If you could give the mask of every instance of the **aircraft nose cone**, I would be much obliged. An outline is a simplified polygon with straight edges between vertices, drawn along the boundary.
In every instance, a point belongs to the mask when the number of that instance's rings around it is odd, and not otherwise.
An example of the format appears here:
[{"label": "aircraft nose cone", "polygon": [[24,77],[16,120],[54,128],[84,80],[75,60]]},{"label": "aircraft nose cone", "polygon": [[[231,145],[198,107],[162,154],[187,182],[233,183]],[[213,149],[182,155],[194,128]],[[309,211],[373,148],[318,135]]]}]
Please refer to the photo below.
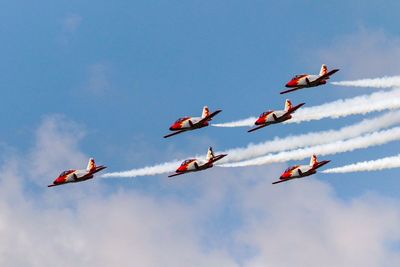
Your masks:
[{"label": "aircraft nose cone", "polygon": [[185,168],[182,166],[181,166],[175,171],[177,172],[181,172],[185,171]]},{"label": "aircraft nose cone", "polygon": [[175,130],[179,130],[181,127],[182,126],[178,123],[174,123],[174,125],[173,123],[169,129],[172,131]]},{"label": "aircraft nose cone", "polygon": [[285,86],[286,88],[287,86],[287,88],[296,86],[296,82],[294,81],[289,81]]},{"label": "aircraft nose cone", "polygon": [[286,179],[290,177],[290,174],[285,172],[285,173],[282,174],[280,178],[282,179]]}]

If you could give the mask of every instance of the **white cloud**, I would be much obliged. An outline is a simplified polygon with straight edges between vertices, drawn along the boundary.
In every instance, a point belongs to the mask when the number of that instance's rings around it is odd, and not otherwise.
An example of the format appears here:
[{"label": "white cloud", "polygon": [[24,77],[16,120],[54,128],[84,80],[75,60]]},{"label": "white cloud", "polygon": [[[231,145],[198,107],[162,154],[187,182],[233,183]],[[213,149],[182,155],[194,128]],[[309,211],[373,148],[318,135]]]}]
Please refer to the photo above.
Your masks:
[{"label": "white cloud", "polygon": [[399,242],[400,232],[398,225],[400,218],[400,211],[398,203],[372,194],[368,194],[346,201],[340,200],[329,186],[310,177],[310,181],[294,181],[281,187],[273,187],[268,183],[261,183],[244,194],[253,196],[245,199],[243,206],[246,228],[238,236],[239,240],[257,249],[258,253],[254,258],[249,259],[245,266],[332,266],[397,266],[400,262],[398,251],[392,250],[389,245],[392,242]]}]

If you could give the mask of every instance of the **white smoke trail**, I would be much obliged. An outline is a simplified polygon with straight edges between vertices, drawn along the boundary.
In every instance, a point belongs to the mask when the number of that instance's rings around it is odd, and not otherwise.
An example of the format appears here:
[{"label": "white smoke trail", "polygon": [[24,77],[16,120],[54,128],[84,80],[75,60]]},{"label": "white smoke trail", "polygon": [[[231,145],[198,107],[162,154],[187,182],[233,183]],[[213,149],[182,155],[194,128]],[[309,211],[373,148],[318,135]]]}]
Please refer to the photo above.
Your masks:
[{"label": "white smoke trail", "polygon": [[131,177],[144,176],[162,174],[172,172],[176,170],[177,168],[181,163],[181,161],[176,161],[172,162],[169,162],[156,165],[152,166],[149,166],[137,169],[119,172],[107,173],[100,176],[101,177],[105,178],[118,177]]},{"label": "white smoke trail", "polygon": [[331,84],[341,86],[359,87],[380,88],[391,88],[400,87],[400,76],[394,76],[388,77],[386,76],[381,78],[367,79],[363,79],[351,81],[347,81],[331,82]]},{"label": "white smoke trail", "polygon": [[271,154],[253,159],[239,162],[220,165],[222,167],[239,167],[263,165],[279,162],[285,162],[291,160],[298,160],[310,157],[313,154],[317,154],[322,156],[327,155],[331,155],[339,153],[348,152],[358,149],[364,149],[373,146],[385,144],[393,141],[400,140],[400,127],[397,127],[368,134],[362,136],[320,145],[303,148],[295,150],[286,151],[275,154]]},{"label": "white smoke trail", "polygon": [[[392,112],[373,118],[366,119],[358,123],[348,126],[346,126],[338,130],[332,130],[308,133],[296,136],[290,136],[283,138],[275,138],[269,141],[258,144],[251,144],[244,148],[234,148],[221,153],[228,154],[228,157],[222,159],[220,163],[228,163],[261,156],[268,153],[282,151],[290,149],[294,149],[307,146],[313,146],[345,139],[356,137],[363,134],[395,125],[400,123],[400,111]],[[120,172],[109,173],[101,176],[102,177],[133,177],[151,175],[156,175],[166,173],[173,172],[183,160],[179,161],[168,162],[156,165]],[[192,158],[200,158],[196,156]]]},{"label": "white smoke trail", "polygon": [[295,149],[308,146],[313,146],[337,141],[355,137],[399,124],[400,122],[400,111],[396,111],[394,112],[390,112],[377,117],[365,119],[358,123],[343,127],[337,130],[330,130],[303,134],[295,136],[290,136],[283,138],[278,138],[276,137],[269,141],[258,144],[250,144],[244,148],[235,148],[222,152],[229,155],[220,162],[223,163],[234,162],[261,156],[269,153]]},{"label": "white smoke trail", "polygon": [[248,117],[250,118],[240,120],[238,121],[234,121],[225,123],[211,124],[211,126],[220,127],[226,127],[230,128],[237,127],[249,127],[254,126],[254,124],[257,119],[256,117]]},{"label": "white smoke trail", "polygon": [[400,168],[400,153],[399,155],[391,157],[387,157],[380,159],[368,161],[360,162],[340,167],[328,169],[323,171],[323,173],[346,173],[353,172],[372,171],[376,171],[386,169],[396,168]]},{"label": "white smoke trail", "polygon": [[[400,109],[400,89],[396,89],[396,90],[376,92],[368,95],[363,95],[352,98],[339,100],[327,103],[317,106],[299,109],[292,117],[294,118],[283,123],[298,123],[306,121],[317,120],[328,118],[336,118],[345,117],[350,115],[365,114],[378,111]],[[243,120],[225,123],[213,124],[211,125],[218,127],[234,127],[253,126],[256,119],[254,118],[249,118]]]}]

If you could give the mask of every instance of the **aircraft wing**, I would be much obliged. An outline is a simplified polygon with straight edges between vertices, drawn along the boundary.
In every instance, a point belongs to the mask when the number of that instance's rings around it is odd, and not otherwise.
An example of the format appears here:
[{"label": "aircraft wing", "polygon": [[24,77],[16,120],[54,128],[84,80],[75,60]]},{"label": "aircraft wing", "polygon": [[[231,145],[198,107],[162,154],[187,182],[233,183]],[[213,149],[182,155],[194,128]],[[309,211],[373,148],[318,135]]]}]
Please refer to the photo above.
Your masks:
[{"label": "aircraft wing", "polygon": [[322,80],[326,79],[330,76],[339,71],[339,69],[334,69],[316,79],[314,82],[318,82]]},{"label": "aircraft wing", "polygon": [[179,134],[184,132],[187,130],[179,130],[181,131],[177,131],[170,134],[168,134],[162,137],[166,138]]},{"label": "aircraft wing", "polygon": [[303,87],[297,87],[284,91],[280,92],[280,94],[284,94],[295,91],[301,89],[305,88]]},{"label": "aircraft wing", "polygon": [[182,175],[186,173],[184,172],[180,172],[182,173],[177,173],[167,176],[170,178],[176,176]]},{"label": "aircraft wing", "polygon": [[222,111],[223,110],[217,110],[207,116],[196,123],[196,124],[200,125],[205,122],[210,120],[216,115]]},{"label": "aircraft wing", "polygon": [[253,128],[249,130],[248,131],[248,132],[252,132],[258,130],[267,126],[269,125],[267,124],[263,124],[263,125]]}]

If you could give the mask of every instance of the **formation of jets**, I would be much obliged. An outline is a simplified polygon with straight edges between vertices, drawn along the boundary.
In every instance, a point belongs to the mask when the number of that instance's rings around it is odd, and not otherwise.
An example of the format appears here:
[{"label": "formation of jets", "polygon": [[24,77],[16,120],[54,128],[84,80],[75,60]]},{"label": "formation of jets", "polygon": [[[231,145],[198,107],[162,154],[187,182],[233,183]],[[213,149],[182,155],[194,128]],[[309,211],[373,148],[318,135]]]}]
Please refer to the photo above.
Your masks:
[{"label": "formation of jets", "polygon": [[[315,75],[305,74],[297,75],[286,84],[287,90],[279,93],[284,94],[306,88],[314,87],[326,84],[328,79],[340,69],[328,70],[327,66],[323,64],[320,71],[319,75]],[[198,129],[208,126],[210,121],[223,110],[217,110],[211,113],[206,105],[202,113],[201,117],[183,117],[174,122],[169,129],[172,133],[165,135],[164,139],[181,133]],[[94,178],[95,174],[107,168],[106,166],[96,166],[94,159],[91,158],[86,169],[82,170],[70,170],[64,171],[47,187],[52,187],[69,183],[73,183],[85,181]],[[281,123],[291,119],[294,112],[306,103],[301,103],[295,106],[292,105],[291,101],[287,99],[284,110],[273,111],[273,110],[263,112],[255,122],[255,127],[247,131],[252,132],[260,129],[272,124]],[[205,160],[199,159],[187,159],[176,169],[175,173],[167,177],[172,177],[192,172],[202,171],[213,167],[215,163],[228,155],[224,154],[215,155],[212,148],[210,146]],[[329,160],[318,162],[317,155],[311,155],[310,165],[298,165],[288,168],[274,184],[285,182],[293,179],[300,178],[315,174],[319,168],[330,162]]]}]

